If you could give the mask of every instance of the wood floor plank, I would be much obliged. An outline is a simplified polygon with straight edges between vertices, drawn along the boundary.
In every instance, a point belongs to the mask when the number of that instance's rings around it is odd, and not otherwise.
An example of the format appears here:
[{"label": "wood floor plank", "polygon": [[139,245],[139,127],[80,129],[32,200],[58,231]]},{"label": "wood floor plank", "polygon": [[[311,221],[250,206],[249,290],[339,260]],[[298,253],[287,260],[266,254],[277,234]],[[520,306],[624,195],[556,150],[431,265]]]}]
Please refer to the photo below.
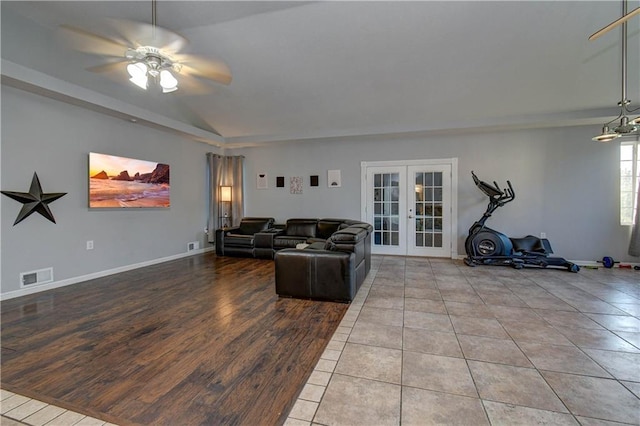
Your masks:
[{"label": "wood floor plank", "polygon": [[2,302],[2,388],[122,425],[204,425],[223,424],[246,425],[274,425],[282,423],[349,305],[337,303],[278,298],[275,291],[273,262],[268,260],[217,257],[211,252]]}]

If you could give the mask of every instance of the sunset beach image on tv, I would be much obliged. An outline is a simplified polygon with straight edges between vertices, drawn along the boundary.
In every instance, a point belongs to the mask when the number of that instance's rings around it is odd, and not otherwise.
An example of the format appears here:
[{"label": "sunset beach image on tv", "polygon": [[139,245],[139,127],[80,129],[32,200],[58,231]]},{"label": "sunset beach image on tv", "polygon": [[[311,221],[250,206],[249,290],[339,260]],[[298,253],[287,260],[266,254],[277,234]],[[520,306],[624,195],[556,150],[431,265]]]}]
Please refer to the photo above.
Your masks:
[{"label": "sunset beach image on tv", "polygon": [[170,171],[169,165],[160,163],[97,153],[89,153],[89,208],[170,208]]}]

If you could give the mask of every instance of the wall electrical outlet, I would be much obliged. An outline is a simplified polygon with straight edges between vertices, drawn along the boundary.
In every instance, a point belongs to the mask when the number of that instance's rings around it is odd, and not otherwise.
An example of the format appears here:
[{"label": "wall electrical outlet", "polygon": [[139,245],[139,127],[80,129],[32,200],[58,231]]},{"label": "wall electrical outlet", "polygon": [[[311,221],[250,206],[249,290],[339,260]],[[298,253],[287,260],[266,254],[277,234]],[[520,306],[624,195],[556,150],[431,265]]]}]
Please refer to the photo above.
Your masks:
[{"label": "wall electrical outlet", "polygon": [[88,240],[86,243],[86,250],[93,250],[94,248],[94,244],[93,240]]},{"label": "wall electrical outlet", "polygon": [[540,234],[540,238],[547,238],[546,234],[545,232],[541,232]]}]

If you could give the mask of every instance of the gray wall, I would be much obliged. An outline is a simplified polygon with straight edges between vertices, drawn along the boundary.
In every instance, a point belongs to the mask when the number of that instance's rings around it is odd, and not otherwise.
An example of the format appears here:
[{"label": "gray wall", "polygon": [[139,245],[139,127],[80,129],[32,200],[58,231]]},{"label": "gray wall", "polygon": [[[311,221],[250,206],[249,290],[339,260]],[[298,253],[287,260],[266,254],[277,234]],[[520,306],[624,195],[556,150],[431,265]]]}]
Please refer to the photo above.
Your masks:
[{"label": "gray wall", "polygon": [[[380,136],[355,140],[307,141],[233,150],[233,154],[241,154],[246,156],[246,215],[272,216],[282,223],[289,217],[337,217],[360,218],[360,161],[431,159],[457,157],[459,161],[458,216],[458,254],[464,254],[464,239],[470,226],[486,208],[486,198],[474,185],[470,175],[472,169],[485,181],[498,181],[502,186],[508,178],[516,190],[517,200],[497,211],[489,221],[489,225],[511,236],[546,233],[557,255],[576,260],[597,260],[606,255],[625,261],[639,261],[627,254],[630,226],[619,226],[619,143],[602,144],[590,141],[596,127],[582,127],[471,134],[386,138]],[[342,169],[342,189],[327,188],[326,175],[328,169]],[[289,180],[290,176],[303,176],[305,192],[301,195],[289,194]],[[256,190],[255,178],[258,172],[269,173],[269,190]],[[309,188],[309,175],[320,175],[320,187]],[[275,188],[275,176],[286,176],[285,188]]]},{"label": "gray wall", "polygon": [[[0,200],[1,218],[1,294],[19,289],[18,273],[53,266],[56,282],[182,254],[190,241],[197,241],[205,248],[206,203],[206,151],[216,151],[213,147],[8,87],[2,86],[2,109],[1,184],[3,190],[27,191],[34,171],[38,173],[45,192],[68,192],[66,196],[50,204],[57,223],[53,224],[36,214],[13,226],[21,205],[3,196]],[[459,158],[459,229],[458,252],[462,254],[464,237],[469,226],[484,210],[487,201],[472,183],[469,170],[475,170],[481,178],[501,182],[511,178],[517,192],[517,200],[496,212],[489,224],[512,236],[547,233],[557,254],[576,260],[597,260],[606,254],[622,261],[638,261],[626,254],[630,229],[619,225],[618,199],[619,171],[619,143],[599,144],[589,140],[596,128],[583,127],[488,133],[395,138],[381,137],[271,144],[261,147],[227,150],[226,154],[246,156],[246,215],[273,216],[281,223],[290,217],[360,217],[360,161]],[[171,164],[172,207],[166,210],[88,210],[87,163],[91,151],[151,160]],[[341,169],[342,188],[327,189],[326,174],[328,169]],[[290,176],[303,176],[305,193],[294,196],[287,191]],[[259,171],[269,173],[269,190],[256,190],[256,175]],[[309,188],[309,175],[320,175],[320,187]],[[286,176],[286,188],[275,189],[275,176]],[[86,240],[94,240],[95,250],[85,250]]]},{"label": "gray wall", "polygon": [[[22,205],[6,197],[1,196],[1,294],[19,289],[19,273],[53,266],[55,282],[186,253],[188,242],[198,241],[201,248],[206,247],[204,231],[207,221],[207,185],[206,152],[217,151],[214,147],[36,95],[2,85],[2,133],[1,178],[2,190],[27,192],[34,172],[38,173],[44,192],[68,192],[65,196],[49,205],[58,224],[52,223],[36,213],[17,225],[12,226]],[[166,163],[171,166],[171,205],[170,209],[88,210],[88,152],[97,152]],[[86,250],[86,240],[94,240],[94,250]]]}]

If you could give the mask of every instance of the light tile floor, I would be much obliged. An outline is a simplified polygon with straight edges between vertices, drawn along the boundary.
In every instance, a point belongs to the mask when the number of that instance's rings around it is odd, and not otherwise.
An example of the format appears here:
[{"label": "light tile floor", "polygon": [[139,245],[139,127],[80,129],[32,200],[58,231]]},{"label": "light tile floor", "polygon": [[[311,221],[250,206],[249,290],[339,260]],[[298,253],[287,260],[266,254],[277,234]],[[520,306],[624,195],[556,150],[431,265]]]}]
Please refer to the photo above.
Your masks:
[{"label": "light tile floor", "polygon": [[4,390],[0,390],[0,425],[5,426],[16,426],[20,425],[41,426],[116,426],[101,420],[55,406]]},{"label": "light tile floor", "polygon": [[373,267],[289,414],[286,426],[310,425],[599,425],[640,424],[640,272],[621,269],[584,269],[577,274],[559,270],[526,269],[520,271],[505,267],[467,267],[461,261],[375,256]]},{"label": "light tile floor", "polygon": [[[520,271],[502,267],[467,267],[460,261],[433,259],[374,256],[372,269],[291,410],[284,425],[542,425],[601,425],[640,424],[640,272],[620,269],[583,270],[577,274],[556,270],[525,269]],[[0,425],[47,425],[51,426],[112,425],[105,422],[2,390],[0,394]]]}]

